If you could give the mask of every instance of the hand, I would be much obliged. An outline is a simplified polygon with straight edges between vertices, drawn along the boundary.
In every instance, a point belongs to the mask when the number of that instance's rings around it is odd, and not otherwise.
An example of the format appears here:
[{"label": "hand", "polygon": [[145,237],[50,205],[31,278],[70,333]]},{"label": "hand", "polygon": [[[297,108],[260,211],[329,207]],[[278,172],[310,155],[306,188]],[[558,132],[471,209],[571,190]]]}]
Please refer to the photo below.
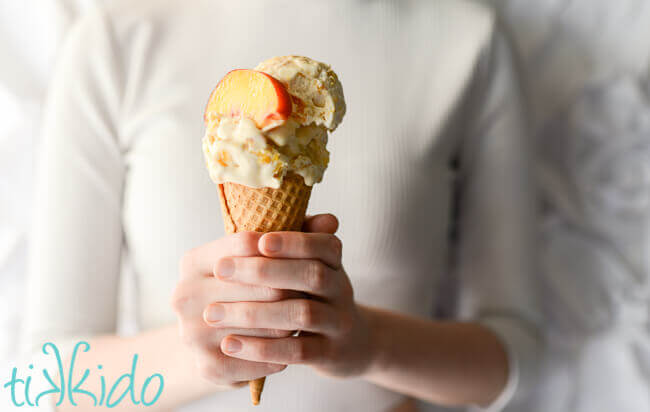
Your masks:
[{"label": "hand", "polygon": [[[224,257],[261,256],[258,250],[258,243],[262,233],[245,232],[226,236],[187,252],[183,257],[180,264],[180,279],[173,293],[171,304],[178,317],[180,333],[184,342],[192,348],[198,369],[203,377],[220,386],[227,387],[239,386],[248,381],[281,371],[287,366],[275,363],[248,361],[225,356],[220,349],[220,343],[225,336],[232,333],[265,337],[288,337],[292,332],[275,329],[248,329],[220,328],[216,330],[204,321],[204,313],[207,306],[215,302],[234,302],[238,301],[259,302],[271,302],[301,295],[297,292],[285,291],[270,287],[220,281],[214,275],[215,263]],[[336,220],[324,214],[308,218],[302,230],[310,232],[320,231],[334,233],[336,229]]]},{"label": "hand", "polygon": [[[205,309],[205,321],[223,336],[225,330],[238,329],[265,331],[285,331],[284,337],[279,333],[271,339],[268,335],[231,333],[220,342],[221,351],[232,358],[281,367],[288,364],[307,364],[323,374],[333,376],[358,376],[367,371],[373,357],[372,342],[369,324],[361,309],[354,303],[352,286],[341,264],[342,242],[331,233],[274,232],[262,235],[257,243],[260,255],[246,254],[219,257],[215,270],[217,279],[235,286],[302,293],[300,297],[253,301],[243,297],[234,301],[216,300]],[[332,215],[322,217],[330,222],[336,228],[338,224]],[[301,330],[300,336],[287,336],[295,330]]]}]

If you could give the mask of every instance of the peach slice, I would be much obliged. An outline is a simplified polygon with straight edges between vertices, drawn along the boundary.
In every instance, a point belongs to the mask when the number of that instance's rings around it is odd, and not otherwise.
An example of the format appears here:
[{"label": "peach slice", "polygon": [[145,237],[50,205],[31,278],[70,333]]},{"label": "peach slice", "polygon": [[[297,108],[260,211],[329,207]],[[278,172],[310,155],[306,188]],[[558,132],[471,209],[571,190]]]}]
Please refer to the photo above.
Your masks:
[{"label": "peach slice", "polygon": [[219,82],[210,96],[204,115],[206,121],[213,115],[234,117],[243,115],[253,120],[260,129],[280,125],[291,115],[292,107],[291,97],[282,83],[266,73],[247,69],[239,69],[231,71]]}]

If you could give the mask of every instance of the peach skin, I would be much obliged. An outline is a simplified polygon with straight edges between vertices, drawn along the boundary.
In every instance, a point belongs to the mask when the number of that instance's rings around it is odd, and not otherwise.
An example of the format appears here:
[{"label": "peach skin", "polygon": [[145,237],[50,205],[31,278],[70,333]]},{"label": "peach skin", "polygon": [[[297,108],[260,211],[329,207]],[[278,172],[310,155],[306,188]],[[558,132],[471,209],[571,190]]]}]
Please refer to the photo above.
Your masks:
[{"label": "peach skin", "polygon": [[237,69],[231,71],[219,82],[209,98],[204,117],[206,121],[213,115],[220,117],[226,116],[231,117],[244,116],[253,120],[259,129],[264,129],[279,126],[292,114],[292,99],[283,84],[268,74],[258,71],[246,69]]}]

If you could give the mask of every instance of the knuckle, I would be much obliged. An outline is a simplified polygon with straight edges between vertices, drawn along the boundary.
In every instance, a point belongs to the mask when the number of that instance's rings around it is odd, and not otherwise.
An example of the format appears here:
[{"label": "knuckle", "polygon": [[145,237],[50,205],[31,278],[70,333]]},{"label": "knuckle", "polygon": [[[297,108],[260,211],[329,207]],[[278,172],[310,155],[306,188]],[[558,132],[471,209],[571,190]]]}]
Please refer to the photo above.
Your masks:
[{"label": "knuckle", "polygon": [[272,338],[285,338],[291,336],[292,332],[278,329],[270,329],[269,328],[267,337]]},{"label": "knuckle", "polygon": [[338,237],[333,235],[332,238],[331,243],[331,247],[337,257],[340,258],[342,254],[342,246],[343,248],[342,242]]},{"label": "knuckle", "polygon": [[203,285],[195,282],[182,282],[177,285],[170,298],[170,306],[180,320],[184,320],[191,319],[196,316],[198,307],[203,299],[204,298],[199,288]]},{"label": "knuckle", "polygon": [[266,287],[262,288],[263,299],[266,301],[279,301],[285,299],[287,295],[287,293],[283,290]]},{"label": "knuckle", "polygon": [[251,348],[250,349],[257,357],[257,358],[262,360],[267,359],[271,356],[272,352],[269,346],[270,345],[260,344],[253,344]]},{"label": "knuckle", "polygon": [[255,308],[250,304],[242,304],[240,311],[240,315],[241,319],[245,326],[252,326],[255,324],[257,316]]},{"label": "knuckle", "polygon": [[294,346],[292,349],[292,356],[294,362],[304,362],[309,360],[308,348],[303,340],[296,340]]},{"label": "knuckle", "polygon": [[295,303],[295,307],[293,315],[293,319],[295,324],[299,329],[303,329],[313,327],[317,321],[316,317],[317,317],[315,308],[314,304],[310,301],[306,300],[300,300]]},{"label": "knuckle", "polygon": [[199,298],[195,292],[194,289],[190,283],[180,282],[182,283],[177,284],[170,298],[169,302],[172,309],[180,319],[183,319],[191,316],[194,309],[195,303]]},{"label": "knuckle", "polygon": [[219,268],[223,261],[229,258],[224,256],[225,257],[219,257],[215,262],[212,267],[212,276],[215,276],[213,277],[218,278]]},{"label": "knuckle", "polygon": [[327,287],[326,271],[325,266],[321,262],[317,261],[312,261],[308,264],[307,273],[307,277],[306,281],[309,288],[314,291],[322,291]]},{"label": "knuckle", "polygon": [[172,295],[170,301],[170,305],[175,313],[179,315],[183,313],[188,305],[190,298],[181,292],[179,288],[177,287]]},{"label": "knuckle", "polygon": [[185,275],[191,272],[195,265],[196,256],[195,248],[185,252],[182,256],[179,261],[179,268],[181,275]]},{"label": "knuckle", "polygon": [[268,278],[270,262],[266,259],[260,258],[255,258],[254,269],[255,275],[258,281],[263,281]]},{"label": "knuckle", "polygon": [[311,243],[308,238],[306,234],[302,233],[296,233],[295,236],[295,246],[298,251],[303,255],[305,255],[309,253],[311,249]]},{"label": "knuckle", "polygon": [[[243,259],[239,257],[227,256],[223,256],[218,258],[212,268],[212,276],[217,279],[221,282],[223,281],[224,270],[233,270],[236,275],[239,270],[242,264]],[[245,264],[245,260],[243,263]]]},{"label": "knuckle", "polygon": [[257,250],[257,244],[259,235],[254,232],[240,232],[232,235],[235,240],[238,247],[236,248],[237,252],[243,255],[247,255],[255,253]]}]

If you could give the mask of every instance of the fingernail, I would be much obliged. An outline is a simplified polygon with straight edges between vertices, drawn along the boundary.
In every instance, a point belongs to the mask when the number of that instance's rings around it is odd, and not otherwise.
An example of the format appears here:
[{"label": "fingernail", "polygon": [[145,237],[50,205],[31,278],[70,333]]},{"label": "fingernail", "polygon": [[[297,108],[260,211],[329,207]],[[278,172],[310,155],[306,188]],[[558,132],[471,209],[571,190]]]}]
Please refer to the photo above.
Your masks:
[{"label": "fingernail", "polygon": [[225,351],[229,353],[235,353],[240,351],[242,347],[242,342],[234,338],[228,338],[225,342]]},{"label": "fingernail", "polygon": [[222,320],[225,316],[225,311],[222,305],[218,304],[214,304],[214,305],[209,306],[206,312],[205,317],[206,321],[211,322],[218,322]]},{"label": "fingernail", "polygon": [[278,252],[281,250],[282,244],[282,240],[280,236],[274,235],[266,235],[264,238],[264,249],[269,252]]},{"label": "fingernail", "polygon": [[232,259],[228,258],[224,258],[219,261],[216,272],[217,272],[217,276],[221,277],[222,278],[227,278],[232,276],[234,272],[234,263]]}]

